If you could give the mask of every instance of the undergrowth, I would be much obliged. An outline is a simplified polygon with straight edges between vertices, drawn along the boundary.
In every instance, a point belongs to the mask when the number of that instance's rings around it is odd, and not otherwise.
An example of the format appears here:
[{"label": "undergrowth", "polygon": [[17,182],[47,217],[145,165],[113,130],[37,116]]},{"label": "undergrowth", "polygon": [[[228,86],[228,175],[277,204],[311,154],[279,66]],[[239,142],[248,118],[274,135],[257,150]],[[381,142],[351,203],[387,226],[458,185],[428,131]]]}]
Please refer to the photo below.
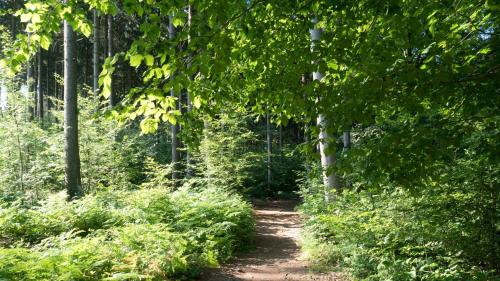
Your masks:
[{"label": "undergrowth", "polygon": [[34,208],[18,204],[6,205],[0,209],[0,240],[4,247],[0,249],[0,280],[180,280],[195,276],[204,268],[216,266],[231,257],[234,251],[242,249],[251,244],[254,227],[251,206],[236,194],[219,188],[195,189],[185,187],[173,192],[163,188],[122,191],[114,190],[104,191],[67,203],[64,194],[54,194]]},{"label": "undergrowth", "polygon": [[[476,227],[476,214],[470,211],[478,201],[460,192],[447,195],[439,192],[423,194],[417,198],[401,190],[378,193],[345,191],[329,204],[325,204],[321,195],[306,195],[305,204],[300,208],[308,217],[302,237],[302,246],[308,256],[321,270],[344,270],[355,280],[500,280],[495,270],[485,266],[496,239],[487,230]],[[445,200],[436,198],[450,196]]]}]

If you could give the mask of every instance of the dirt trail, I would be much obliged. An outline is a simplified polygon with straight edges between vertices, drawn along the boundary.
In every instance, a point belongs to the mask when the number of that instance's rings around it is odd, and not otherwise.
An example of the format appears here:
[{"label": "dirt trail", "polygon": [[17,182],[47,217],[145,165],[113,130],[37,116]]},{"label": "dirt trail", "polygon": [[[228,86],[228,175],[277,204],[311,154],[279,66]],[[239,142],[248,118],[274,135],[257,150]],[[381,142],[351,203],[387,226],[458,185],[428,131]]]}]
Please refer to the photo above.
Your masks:
[{"label": "dirt trail", "polygon": [[298,244],[298,239],[300,232],[301,222],[298,214],[293,211],[294,203],[289,201],[275,201],[271,202],[256,202],[255,212],[257,224],[256,249],[248,253],[241,254],[229,263],[216,270],[204,274],[200,279],[206,281],[242,281],[246,280],[261,281],[280,281],[285,280],[289,281],[310,280],[324,281],[343,280],[340,276],[334,273],[328,274],[311,273],[309,269],[308,263],[300,258],[301,253]]}]

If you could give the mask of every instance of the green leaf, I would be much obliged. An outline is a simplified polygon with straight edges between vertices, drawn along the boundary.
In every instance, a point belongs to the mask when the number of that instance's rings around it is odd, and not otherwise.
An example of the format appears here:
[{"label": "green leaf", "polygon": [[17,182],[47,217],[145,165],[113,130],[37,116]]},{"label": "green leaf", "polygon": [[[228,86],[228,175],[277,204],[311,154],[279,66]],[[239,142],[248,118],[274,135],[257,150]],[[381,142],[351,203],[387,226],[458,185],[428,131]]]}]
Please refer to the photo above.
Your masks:
[{"label": "green leaf", "polygon": [[143,58],[145,58],[146,65],[148,66],[152,66],[154,63],[154,58],[153,56],[148,54],[149,55],[147,55]]},{"label": "green leaf", "polygon": [[130,57],[130,64],[132,67],[136,67],[140,66],[141,62],[142,62],[143,56],[139,54],[137,54]]},{"label": "green leaf", "polygon": [[179,27],[183,25],[184,23],[184,22],[183,18],[179,17],[175,17],[173,20],[173,24],[175,27]]},{"label": "green leaf", "polygon": [[140,127],[142,132],[145,133],[155,133],[158,128],[158,121],[151,118],[144,118],[140,123]]},{"label": "green leaf", "polygon": [[27,22],[29,22],[31,20],[32,16],[32,14],[30,13],[26,13],[28,14],[21,14],[20,21],[24,23]]},{"label": "green leaf", "polygon": [[32,14],[31,21],[32,23],[36,24],[42,22],[41,17],[39,14],[35,13],[36,14]]},{"label": "green leaf", "polygon": [[485,54],[485,55],[491,52],[491,49],[489,48],[485,48],[481,49],[478,53],[481,54]]},{"label": "green leaf", "polygon": [[48,36],[42,35],[40,38],[40,44],[41,48],[46,49],[44,50],[48,50],[51,44],[51,40]]},{"label": "green leaf", "polygon": [[91,26],[89,24],[85,23],[80,23],[79,25],[79,29],[82,33],[84,36],[88,38],[91,35],[92,31]]},{"label": "green leaf", "polygon": [[195,96],[197,97],[194,97],[193,102],[193,106],[198,109],[201,107],[201,98],[199,96]]}]

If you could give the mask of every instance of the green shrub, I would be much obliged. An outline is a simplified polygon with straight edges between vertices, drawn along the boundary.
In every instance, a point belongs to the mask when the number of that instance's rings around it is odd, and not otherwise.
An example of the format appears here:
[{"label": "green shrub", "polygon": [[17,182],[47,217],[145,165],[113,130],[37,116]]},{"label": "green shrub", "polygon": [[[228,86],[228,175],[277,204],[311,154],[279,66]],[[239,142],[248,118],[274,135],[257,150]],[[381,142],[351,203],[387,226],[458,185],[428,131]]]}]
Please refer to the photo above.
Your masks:
[{"label": "green shrub", "polygon": [[68,233],[46,240],[43,244],[31,250],[19,248],[13,249],[0,249],[0,278],[8,280],[124,280],[164,280],[168,277],[179,276],[192,266],[197,264],[188,264],[188,242],[179,234],[171,233],[166,225],[159,224],[151,225],[136,224],[97,232],[84,238]]},{"label": "green shrub", "polygon": [[103,191],[70,202],[66,201],[64,193],[55,194],[49,197],[38,206],[30,208],[17,205],[4,208],[0,212],[0,237],[5,246],[21,245],[17,248],[0,249],[0,280],[164,280],[168,278],[180,278],[197,275],[202,268],[215,266],[231,257],[234,251],[248,245],[253,236],[254,224],[251,206],[239,196],[220,188],[193,189],[186,186],[173,192],[166,188],[146,189],[131,191]]},{"label": "green shrub", "polygon": [[[306,201],[301,210],[308,215],[304,233],[303,246],[311,258],[324,265],[331,265],[343,267],[355,278],[361,280],[494,280],[495,272],[482,266],[479,256],[481,251],[488,251],[488,248],[472,247],[483,236],[473,224],[474,213],[467,211],[475,207],[470,206],[471,199],[464,194],[455,194],[455,198],[442,200],[440,192],[424,193],[419,197],[415,197],[407,192],[396,189],[396,191],[378,193],[345,191],[322,211],[318,212],[315,196],[306,197]],[[441,210],[437,214],[435,210]],[[488,256],[486,252],[482,256]]]}]

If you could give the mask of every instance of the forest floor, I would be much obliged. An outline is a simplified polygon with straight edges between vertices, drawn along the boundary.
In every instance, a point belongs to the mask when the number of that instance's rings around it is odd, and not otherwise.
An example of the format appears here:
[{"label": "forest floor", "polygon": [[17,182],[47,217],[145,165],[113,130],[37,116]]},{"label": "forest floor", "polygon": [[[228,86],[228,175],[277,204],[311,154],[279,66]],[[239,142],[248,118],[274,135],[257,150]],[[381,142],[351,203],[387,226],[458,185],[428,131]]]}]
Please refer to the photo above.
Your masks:
[{"label": "forest floor", "polygon": [[206,272],[201,276],[200,280],[207,281],[243,281],[247,280],[260,281],[280,281],[284,280],[291,281],[305,281],[309,280],[314,281],[334,281],[347,280],[338,273],[323,274],[312,271],[308,262],[301,258],[300,248],[298,243],[301,227],[301,220],[299,214],[294,211],[295,202],[289,201],[269,201],[263,202],[254,202],[255,207],[254,210],[256,218],[257,228],[255,245],[255,249],[249,252],[240,254],[228,263],[217,269]]}]

